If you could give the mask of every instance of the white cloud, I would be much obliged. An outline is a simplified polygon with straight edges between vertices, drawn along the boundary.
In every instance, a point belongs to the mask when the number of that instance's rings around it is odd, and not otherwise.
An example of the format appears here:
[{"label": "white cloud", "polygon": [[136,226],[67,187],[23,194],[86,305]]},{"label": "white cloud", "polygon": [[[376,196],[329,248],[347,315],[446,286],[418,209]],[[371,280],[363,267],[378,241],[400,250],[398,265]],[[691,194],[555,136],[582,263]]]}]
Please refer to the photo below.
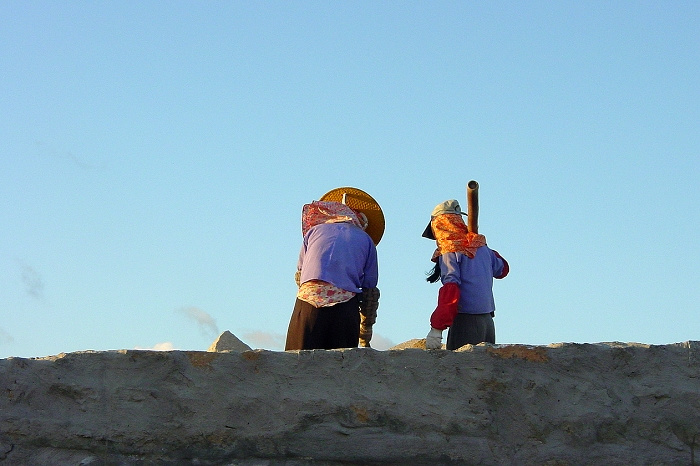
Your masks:
[{"label": "white cloud", "polygon": [[266,349],[274,351],[280,351],[284,350],[286,335],[277,334],[258,331],[254,331],[243,334],[242,340],[252,348],[257,348]]},{"label": "white cloud", "polygon": [[41,277],[35,269],[27,265],[23,265],[22,268],[22,276],[21,274],[22,281],[25,287],[25,291],[31,296],[35,298],[41,298],[43,294],[44,286],[43,282]]},{"label": "white cloud", "polygon": [[198,325],[203,334],[213,338],[219,335],[218,327],[214,319],[206,312],[196,307],[187,307],[178,310],[178,312],[183,314],[190,319],[194,320]]},{"label": "white cloud", "polygon": [[174,349],[174,347],[173,343],[169,342],[163,342],[161,343],[157,343],[152,349],[156,351],[169,351]]},{"label": "white cloud", "polygon": [[397,345],[387,338],[380,335],[374,332],[370,344],[373,349],[380,350],[386,350]]},{"label": "white cloud", "polygon": [[165,351],[170,351],[175,349],[173,343],[169,342],[161,342],[163,343],[158,343],[152,347],[148,348],[139,347],[135,347],[134,349],[141,350]]},{"label": "white cloud", "polygon": [[14,343],[14,338],[8,333],[1,328],[0,329],[0,344]]}]

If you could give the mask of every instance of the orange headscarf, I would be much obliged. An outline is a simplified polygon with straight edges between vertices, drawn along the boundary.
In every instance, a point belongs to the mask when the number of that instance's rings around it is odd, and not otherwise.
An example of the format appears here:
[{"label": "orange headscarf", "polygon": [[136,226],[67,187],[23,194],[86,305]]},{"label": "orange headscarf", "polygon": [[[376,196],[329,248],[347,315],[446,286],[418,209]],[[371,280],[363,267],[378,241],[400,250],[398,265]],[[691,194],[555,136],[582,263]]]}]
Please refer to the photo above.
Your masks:
[{"label": "orange headscarf", "polygon": [[460,214],[441,214],[431,218],[431,227],[437,243],[437,248],[431,259],[434,263],[440,255],[450,252],[459,252],[465,254],[470,258],[474,257],[478,248],[486,245],[486,237],[480,234],[469,232],[467,226]]}]

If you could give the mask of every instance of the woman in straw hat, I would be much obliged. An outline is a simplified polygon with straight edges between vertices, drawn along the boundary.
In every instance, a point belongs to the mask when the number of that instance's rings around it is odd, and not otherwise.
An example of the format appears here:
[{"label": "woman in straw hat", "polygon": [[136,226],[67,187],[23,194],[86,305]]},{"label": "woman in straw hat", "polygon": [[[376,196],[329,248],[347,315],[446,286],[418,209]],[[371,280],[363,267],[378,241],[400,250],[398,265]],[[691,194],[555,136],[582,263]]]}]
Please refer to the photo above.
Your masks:
[{"label": "woman in straw hat", "polygon": [[305,205],[302,210],[302,226],[303,242],[299,256],[295,278],[299,287],[287,334],[285,350],[349,348],[358,346],[358,341],[364,346],[369,346],[379,298],[377,253],[374,240],[365,230],[368,226],[367,216],[341,202],[321,200]]},{"label": "woman in straw hat", "polygon": [[422,236],[436,240],[437,248],[432,257],[435,266],[431,275],[426,279],[432,283],[440,279],[442,283],[438,296],[438,304],[430,319],[431,328],[426,338],[426,349],[438,349],[442,347],[442,331],[449,327],[446,349],[453,350],[467,344],[477,344],[482,342],[495,343],[495,328],[493,320],[495,306],[492,288],[494,278],[499,279],[503,278],[509,273],[509,265],[498,252],[489,248],[483,235],[468,231],[458,200],[448,200],[436,206],[431,214],[431,221]]}]

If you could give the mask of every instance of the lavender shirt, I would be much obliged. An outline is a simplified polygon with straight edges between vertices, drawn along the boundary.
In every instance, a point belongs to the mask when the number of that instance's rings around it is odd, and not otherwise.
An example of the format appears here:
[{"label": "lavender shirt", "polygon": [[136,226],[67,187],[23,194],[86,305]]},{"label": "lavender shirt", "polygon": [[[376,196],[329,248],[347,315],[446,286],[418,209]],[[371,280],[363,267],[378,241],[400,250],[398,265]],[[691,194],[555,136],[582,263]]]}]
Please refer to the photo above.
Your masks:
[{"label": "lavender shirt", "polygon": [[495,303],[492,289],[494,277],[498,277],[503,273],[504,263],[496,254],[485,245],[477,249],[475,257],[471,259],[462,253],[444,253],[439,258],[441,273],[441,280],[443,284],[450,283],[458,283],[460,290],[460,297],[458,305],[458,312],[462,313],[477,314],[489,313],[495,310]]},{"label": "lavender shirt", "polygon": [[315,226],[308,230],[304,237],[296,269],[301,270],[300,283],[312,280],[323,280],[339,288],[356,293],[361,293],[362,289],[373,288],[377,286],[378,278],[378,266],[376,248],[368,234],[358,227],[350,223],[323,223]]}]

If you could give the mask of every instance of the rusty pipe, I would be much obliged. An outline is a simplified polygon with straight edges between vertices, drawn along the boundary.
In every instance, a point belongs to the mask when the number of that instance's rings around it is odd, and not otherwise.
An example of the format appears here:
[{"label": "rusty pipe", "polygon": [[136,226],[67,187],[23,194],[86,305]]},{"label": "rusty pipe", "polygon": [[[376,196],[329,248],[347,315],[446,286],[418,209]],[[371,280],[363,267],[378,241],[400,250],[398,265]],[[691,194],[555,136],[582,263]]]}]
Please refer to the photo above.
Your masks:
[{"label": "rusty pipe", "polygon": [[468,232],[478,233],[478,220],[479,208],[478,193],[479,185],[477,181],[473,180],[468,182],[466,191],[467,201],[467,212],[468,216],[467,221]]}]

